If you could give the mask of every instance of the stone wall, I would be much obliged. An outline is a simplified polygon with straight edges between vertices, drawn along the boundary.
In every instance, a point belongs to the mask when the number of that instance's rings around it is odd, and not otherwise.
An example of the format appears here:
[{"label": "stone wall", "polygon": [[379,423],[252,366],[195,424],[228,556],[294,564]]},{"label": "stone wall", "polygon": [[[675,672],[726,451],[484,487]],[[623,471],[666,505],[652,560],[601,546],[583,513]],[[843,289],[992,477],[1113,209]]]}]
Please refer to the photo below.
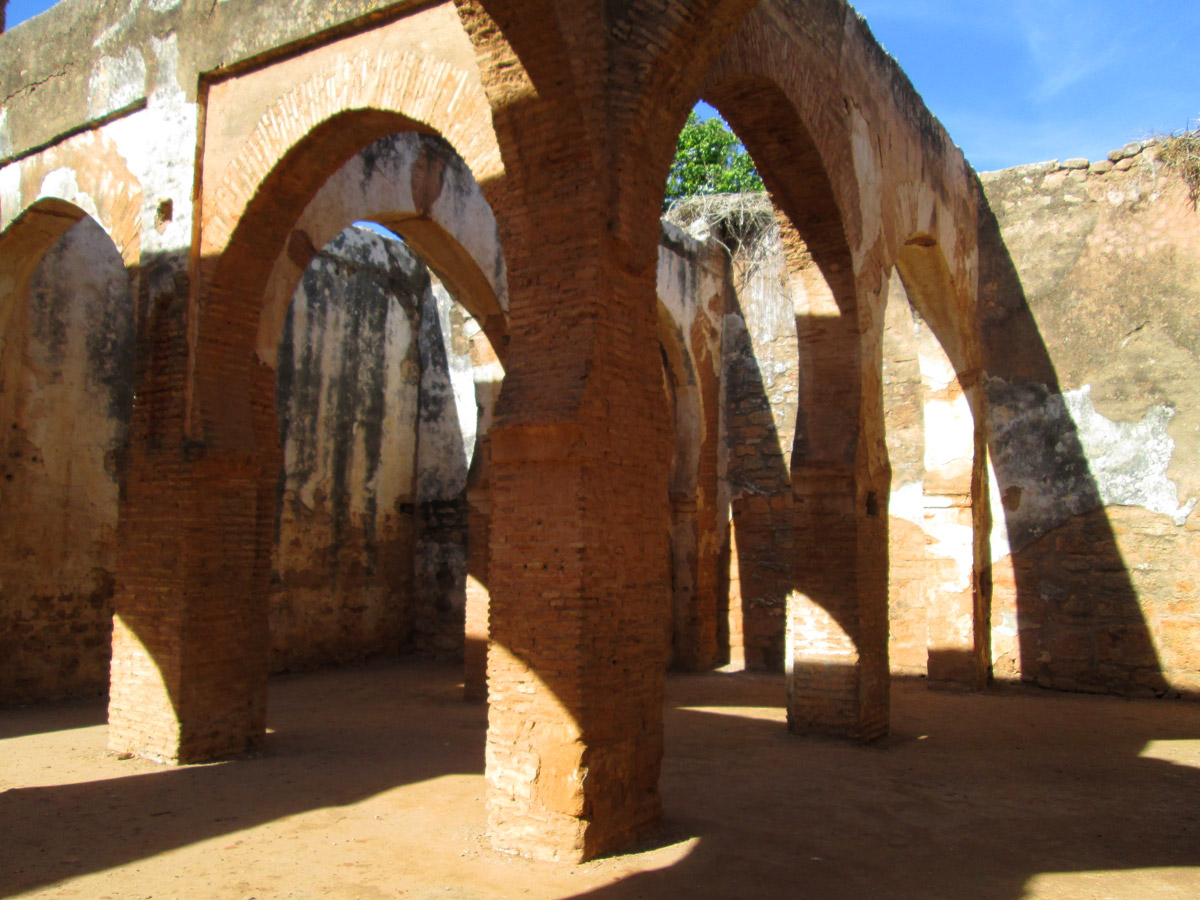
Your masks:
[{"label": "stone wall", "polygon": [[1193,513],[1200,494],[1200,361],[1200,218],[1179,176],[1159,162],[1153,145],[1131,144],[1097,164],[1078,159],[1021,167],[980,176],[994,220],[985,217],[982,229],[981,288],[996,529],[993,534],[993,650],[995,675],[1067,689],[1162,694],[1200,691],[1200,519]]},{"label": "stone wall", "polygon": [[793,548],[790,466],[799,409],[800,373],[792,283],[776,227],[773,223],[759,239],[734,246],[731,262],[732,300],[723,322],[722,430],[726,467],[724,474],[730,503],[728,627],[731,663],[751,669],[781,671],[784,663],[784,612],[792,588]]},{"label": "stone wall", "polygon": [[330,242],[310,264],[289,309],[278,356],[277,405],[284,456],[271,608],[271,637],[274,668],[298,668],[397,651],[411,635],[418,408],[423,368],[417,340],[425,301],[431,294],[428,274],[398,241],[388,241],[364,230],[347,230]]},{"label": "stone wall", "polygon": [[8,311],[0,335],[0,539],[0,704],[22,703],[100,692],[107,688],[120,476],[132,401],[134,308],[124,267],[110,240],[92,220],[85,219],[66,233],[45,256],[34,275],[26,302]]},{"label": "stone wall", "polygon": [[284,455],[271,609],[273,668],[294,669],[397,653],[405,649],[452,656],[462,655],[467,567],[467,472],[474,450],[478,415],[470,344],[480,329],[404,244],[359,227],[341,232],[311,262],[289,309],[278,356],[277,402]]},{"label": "stone wall", "polygon": [[[403,243],[360,229],[346,229],[313,258],[289,307],[277,358],[277,405],[285,465],[280,475],[270,613],[272,670],[300,669],[414,649],[444,655],[461,655],[467,570],[466,485],[478,418],[471,343],[488,343],[479,328]],[[23,703],[104,691],[108,681],[119,480],[132,399],[133,306],[123,265],[105,234],[87,217],[46,255],[32,281],[28,309],[14,310],[4,328],[0,420],[6,425],[0,503],[17,513],[0,518],[5,553],[0,556],[0,703]],[[491,408],[502,373],[493,357],[483,360],[485,404]]]}]

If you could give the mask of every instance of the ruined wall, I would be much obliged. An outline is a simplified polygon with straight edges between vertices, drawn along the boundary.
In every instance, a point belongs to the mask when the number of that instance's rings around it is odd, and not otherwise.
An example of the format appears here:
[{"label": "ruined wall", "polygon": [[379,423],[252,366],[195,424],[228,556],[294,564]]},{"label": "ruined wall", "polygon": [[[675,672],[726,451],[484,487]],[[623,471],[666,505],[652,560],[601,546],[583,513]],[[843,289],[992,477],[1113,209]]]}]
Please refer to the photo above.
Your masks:
[{"label": "ruined wall", "polygon": [[729,660],[731,652],[728,619],[729,582],[727,568],[730,509],[728,484],[725,477],[729,454],[722,433],[723,330],[726,313],[734,304],[727,252],[716,242],[697,239],[668,221],[663,221],[657,264],[658,328],[664,366],[666,414],[672,423],[674,452],[669,476],[672,588],[668,616],[671,622],[671,664],[686,670],[704,669]]},{"label": "ruined wall", "polygon": [[928,563],[924,511],[925,442],[924,397],[919,356],[922,330],[927,328],[912,308],[897,275],[890,285],[884,332],[882,365],[886,440],[892,479],[888,508],[889,602],[889,663],[894,674],[926,675],[928,643],[925,590]]},{"label": "ruined wall", "polygon": [[21,308],[11,310],[0,343],[0,548],[0,703],[19,703],[101,692],[107,687],[120,472],[132,401],[134,308],[124,267],[108,236],[87,217],[67,232],[43,258],[34,276],[27,298],[14,298]]},{"label": "ruined wall", "polygon": [[1089,167],[1085,159],[1026,166],[980,176],[994,219],[984,218],[981,276],[994,511],[993,657],[995,675],[1069,689],[1158,694],[1200,690],[1200,523],[1194,511],[1200,492],[1200,359],[1200,219],[1179,177],[1157,161],[1154,149],[1134,144]]},{"label": "ruined wall", "polygon": [[478,327],[436,278],[422,305],[419,336],[421,367],[421,384],[418,431],[416,499],[418,520],[414,580],[414,642],[417,649],[438,654],[462,655],[468,569],[468,473],[476,445],[478,412],[470,333]]},{"label": "ruined wall", "polygon": [[792,281],[776,226],[772,223],[760,240],[735,245],[731,261],[733,303],[723,321],[722,417],[731,520],[729,540],[729,641],[733,663],[752,669],[782,670],[784,660],[784,612],[793,581],[793,539],[790,467],[799,407],[800,371]]},{"label": "ruined wall", "polygon": [[277,405],[284,456],[271,608],[273,667],[294,668],[397,651],[410,634],[418,400],[421,383],[421,363],[417,340],[423,300],[431,293],[427,272],[397,241],[387,241],[367,231],[347,230],[331,241],[311,263],[293,299],[281,338],[277,376]]},{"label": "ruined wall", "polygon": [[462,653],[467,566],[466,475],[474,447],[477,414],[469,337],[478,327],[403,243],[357,227],[341,232],[310,264],[289,309],[278,356],[277,399],[284,456],[271,606],[272,665],[277,669],[301,668],[409,649],[453,655]]},{"label": "ruined wall", "polygon": [[[278,355],[277,401],[283,450],[270,611],[272,669],[285,671],[414,648],[451,655],[461,652],[467,550],[465,488],[477,419],[471,337],[485,341],[476,325],[401,242],[350,228],[329,244],[311,263],[289,309]],[[0,359],[0,418],[5,442],[0,481],[0,542],[0,703],[30,702],[104,691],[108,684],[119,479],[132,401],[134,309],[124,268],[110,239],[86,217],[46,255],[33,278],[28,305],[9,314]],[[488,368],[487,390],[503,375]]]}]

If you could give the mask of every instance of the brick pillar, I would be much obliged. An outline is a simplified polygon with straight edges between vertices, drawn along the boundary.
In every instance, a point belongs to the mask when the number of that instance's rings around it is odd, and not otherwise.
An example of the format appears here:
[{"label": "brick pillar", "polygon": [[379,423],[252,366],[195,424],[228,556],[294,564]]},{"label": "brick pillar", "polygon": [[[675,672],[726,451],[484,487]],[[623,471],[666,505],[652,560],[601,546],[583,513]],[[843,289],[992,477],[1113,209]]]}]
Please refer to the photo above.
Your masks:
[{"label": "brick pillar", "polygon": [[490,487],[490,438],[485,434],[479,434],[468,480],[467,497],[468,504],[467,539],[468,572],[465,605],[464,680],[464,698],[468,700],[484,700],[487,696],[487,650],[489,635],[489,593],[491,492]]},{"label": "brick pillar", "polygon": [[263,495],[261,481],[247,465],[208,460],[198,472],[184,465],[139,482],[137,472],[131,473],[131,495],[121,510],[124,518],[116,591],[109,711],[109,749],[172,763],[198,762],[241,753],[256,745],[265,731],[267,656],[266,570],[258,540],[262,502],[274,503],[273,491]]},{"label": "brick pillar", "polygon": [[539,13],[465,0],[456,6],[475,47],[506,166],[505,191],[493,202],[504,248],[509,288],[509,334],[504,385],[491,435],[490,639],[488,653],[489,723],[486,752],[489,834],[494,847],[532,857],[580,860],[622,848],[654,829],[662,815],[657,783],[662,753],[667,610],[671,601],[668,496],[669,424],[664,415],[656,314],[657,212],[672,140],[660,141],[658,164],[627,166],[645,143],[612,119],[618,109],[640,117],[640,98],[626,88],[613,88],[613,70],[638,71],[634,59],[609,55],[612,48],[637,52],[638,43],[611,42],[611,22],[602,6],[582,4],[564,18],[547,6]]},{"label": "brick pillar", "polygon": [[786,636],[789,730],[798,733],[817,733],[868,741],[888,732],[888,695],[886,602],[873,602],[880,590],[886,599],[886,528],[877,492],[866,492],[859,498],[858,480],[851,466],[814,465],[793,469],[793,495],[796,526],[796,589],[789,598]]},{"label": "brick pillar", "polygon": [[661,359],[656,340],[653,231],[645,244],[612,245],[595,239],[604,222],[585,218],[574,204],[568,214],[535,207],[526,220],[555,229],[538,239],[508,246],[537,248],[510,264],[511,330],[507,371],[491,442],[490,636],[488,651],[489,723],[486,754],[489,832],[494,847],[534,858],[581,860],[626,847],[655,829],[662,813],[657,783],[662,753],[662,710],[668,637],[665,611],[671,600],[668,491],[669,427],[662,414]]},{"label": "brick pillar", "polygon": [[986,504],[986,456],[978,451],[971,401],[933,335],[924,335],[920,358],[925,397],[925,525],[929,571],[927,587],[928,677],[931,684],[973,690],[985,687],[990,667],[988,605],[985,598],[981,552],[986,554],[987,527],[976,528],[977,503]]},{"label": "brick pillar", "polygon": [[[186,281],[167,272],[142,276],[142,289],[151,299],[138,335],[135,371],[136,398],[130,426],[129,468],[120,507],[109,718],[109,748],[171,763],[199,762],[244,752],[259,742],[264,734],[269,644],[267,608],[277,482],[281,464],[274,413],[274,372],[251,362],[251,354],[197,355],[194,372],[189,362]],[[203,412],[190,432],[184,421],[189,395]],[[255,329],[240,321],[227,324],[228,334],[253,336]]]},{"label": "brick pillar", "polygon": [[826,304],[826,315],[797,316],[801,364],[802,421],[791,466],[794,524],[794,590],[788,599],[785,667],[788,675],[788,718],[790,731],[872,740],[887,733],[889,710],[887,591],[887,509],[890,472],[887,467],[882,406],[882,305],[877,294],[865,294],[855,310],[847,300],[836,316],[827,314],[838,308]]}]

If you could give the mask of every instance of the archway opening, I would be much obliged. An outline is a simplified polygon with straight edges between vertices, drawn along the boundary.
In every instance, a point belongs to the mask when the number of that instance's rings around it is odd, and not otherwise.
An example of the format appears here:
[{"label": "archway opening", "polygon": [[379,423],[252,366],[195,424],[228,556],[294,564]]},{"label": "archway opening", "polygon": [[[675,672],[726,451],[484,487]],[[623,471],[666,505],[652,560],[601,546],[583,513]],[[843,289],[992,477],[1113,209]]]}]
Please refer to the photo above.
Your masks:
[{"label": "archway opening", "polygon": [[[788,94],[772,79],[722,70],[712,75],[704,94],[744,142],[768,192],[745,198],[702,197],[692,205],[699,210],[683,221],[696,236],[718,237],[728,258],[726,303],[720,327],[720,501],[724,506],[722,577],[724,612],[718,618],[729,667],[789,673],[789,717],[793,728],[870,736],[886,728],[886,624],[861,606],[873,576],[861,572],[868,523],[876,522],[885,541],[878,497],[858,469],[862,366],[855,276],[840,212],[821,152]],[[879,552],[879,579],[885,578],[883,553]]]},{"label": "archway opening", "polygon": [[486,545],[481,566],[477,544],[487,542],[486,520],[471,527],[472,508],[487,505],[479,493],[486,475],[486,431],[503,371],[481,327],[405,242],[381,228],[369,229],[360,224],[343,230],[321,248],[308,266],[290,304],[279,344],[276,395],[283,455],[271,597],[272,667],[276,672],[411,650],[440,657],[464,655],[464,621],[470,593],[487,590]]},{"label": "archway opening", "polygon": [[[332,175],[300,216],[270,278],[258,340],[260,356],[270,347],[271,331],[280,322],[272,363],[276,372],[276,408],[282,454],[271,585],[272,670],[303,668],[407,651],[438,657],[467,658],[466,694],[482,692],[487,612],[488,475],[486,434],[504,371],[488,333],[504,341],[505,266],[490,211],[464,162],[443,142],[432,136],[403,133],[372,143]],[[322,239],[348,216],[364,216],[310,251],[314,235]],[[412,195],[395,189],[396,184],[412,185]]]},{"label": "archway opening", "polygon": [[0,287],[0,504],[0,527],[0,704],[22,704],[104,693],[108,683],[118,512],[133,395],[134,309],[127,272],[117,247],[96,221],[64,200],[42,200],[13,223],[0,241],[0,267],[7,275]]},{"label": "archway opening", "polygon": [[891,477],[889,509],[889,655],[893,673],[929,678],[931,684],[969,689],[984,688],[990,676],[990,531],[986,447],[979,419],[983,412],[976,367],[970,364],[967,331],[954,318],[955,290],[935,240],[920,235],[904,245],[889,284],[882,345],[885,430]]}]

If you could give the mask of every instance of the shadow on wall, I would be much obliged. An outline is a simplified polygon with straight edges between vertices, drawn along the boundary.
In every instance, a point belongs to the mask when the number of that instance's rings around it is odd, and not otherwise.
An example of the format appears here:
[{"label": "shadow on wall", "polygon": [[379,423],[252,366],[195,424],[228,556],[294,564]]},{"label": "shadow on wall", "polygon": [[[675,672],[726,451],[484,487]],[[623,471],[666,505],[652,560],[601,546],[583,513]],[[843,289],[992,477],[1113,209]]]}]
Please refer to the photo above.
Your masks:
[{"label": "shadow on wall", "polygon": [[1170,690],[1086,454],[1053,365],[996,218],[980,190],[980,317],[989,414],[989,451],[1002,508],[993,511],[994,518],[1004,517],[1011,556],[1011,574],[997,566],[993,571],[995,601],[1014,595],[1020,678],[1043,686],[1067,690],[1163,695]]},{"label": "shadow on wall", "polygon": [[785,319],[790,322],[791,298],[763,283],[778,280],[779,272],[755,272],[743,282],[746,290],[729,289],[730,307],[723,334],[724,438],[727,453],[726,478],[729,485],[731,518],[722,560],[729,587],[718,595],[726,602],[718,617],[719,640],[734,667],[781,672],[784,665],[784,621],[793,579],[792,493],[789,467],[790,441],[781,440],[778,423],[796,421],[796,352],[794,332],[772,328],[769,321],[782,303]]}]

